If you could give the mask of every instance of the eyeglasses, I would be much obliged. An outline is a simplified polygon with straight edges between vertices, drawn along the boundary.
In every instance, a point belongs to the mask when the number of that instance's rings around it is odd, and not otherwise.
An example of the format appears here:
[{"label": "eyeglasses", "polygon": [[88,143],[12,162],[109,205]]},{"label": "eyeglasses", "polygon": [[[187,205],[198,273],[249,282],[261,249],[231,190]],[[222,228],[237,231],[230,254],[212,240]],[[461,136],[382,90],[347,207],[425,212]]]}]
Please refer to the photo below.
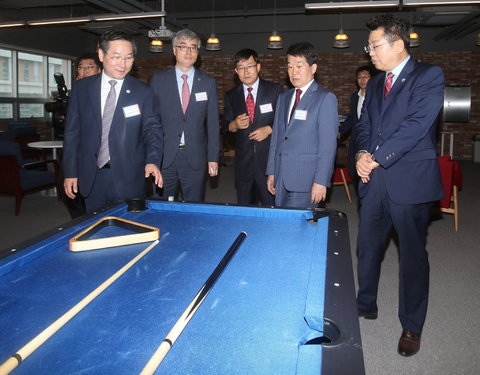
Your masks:
[{"label": "eyeglasses", "polygon": [[245,71],[250,71],[256,67],[258,65],[256,64],[253,65],[243,66],[236,67],[236,71],[240,73],[243,73]]},{"label": "eyeglasses", "polygon": [[357,79],[369,79],[372,77],[369,75],[361,75],[357,76]]},{"label": "eyeglasses", "polygon": [[374,46],[370,45],[365,46],[364,49],[366,53],[374,52],[376,49],[377,48],[386,44],[389,44],[395,42],[396,40],[394,41],[387,41],[385,42]]},{"label": "eyeglasses", "polygon": [[132,56],[120,57],[122,56],[112,56],[105,52],[106,55],[116,64],[117,64],[123,61],[124,62],[128,64],[129,64],[133,63],[134,59],[134,57]]},{"label": "eyeglasses", "polygon": [[197,46],[193,46],[179,45],[174,46],[179,49],[183,52],[187,52],[187,50],[191,53],[198,53],[199,49]]}]

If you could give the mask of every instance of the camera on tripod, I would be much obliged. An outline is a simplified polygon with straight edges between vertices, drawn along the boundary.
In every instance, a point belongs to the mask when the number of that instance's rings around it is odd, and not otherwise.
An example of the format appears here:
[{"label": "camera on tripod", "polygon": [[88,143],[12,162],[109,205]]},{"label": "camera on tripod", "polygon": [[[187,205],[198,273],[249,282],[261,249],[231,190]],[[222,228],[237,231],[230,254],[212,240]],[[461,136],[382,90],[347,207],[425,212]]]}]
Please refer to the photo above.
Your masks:
[{"label": "camera on tripod", "polygon": [[64,77],[62,73],[56,72],[58,73],[54,73],[54,78],[56,82],[57,86],[58,94],[54,97],[54,101],[49,102],[44,105],[46,111],[53,114],[66,116],[69,99],[68,91],[65,82]]}]

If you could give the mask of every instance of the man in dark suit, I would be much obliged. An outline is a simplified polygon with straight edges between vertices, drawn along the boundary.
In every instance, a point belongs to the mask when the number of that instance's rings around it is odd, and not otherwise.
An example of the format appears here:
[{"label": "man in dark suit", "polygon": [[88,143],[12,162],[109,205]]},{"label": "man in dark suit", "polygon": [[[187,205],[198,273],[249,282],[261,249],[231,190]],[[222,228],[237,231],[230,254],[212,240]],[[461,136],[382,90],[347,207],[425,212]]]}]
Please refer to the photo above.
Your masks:
[{"label": "man in dark suit", "polygon": [[274,206],[274,198],[267,189],[266,179],[266,168],[275,110],[278,95],[283,91],[283,87],[279,84],[262,79],[258,76],[261,68],[260,60],[257,53],[251,49],[243,49],[236,53],[233,59],[233,65],[241,84],[226,93],[224,104],[225,108],[222,123],[224,131],[235,133],[235,182],[238,204],[245,205],[255,205],[259,202],[264,205]]},{"label": "man in dark suit", "polygon": [[74,199],[77,192],[84,196],[87,212],[91,212],[108,205],[117,203],[129,198],[145,197],[145,178],[153,174],[156,185],[162,186],[162,177],[159,169],[162,150],[162,131],[158,116],[154,109],[155,104],[153,91],[145,84],[128,75],[132,67],[136,48],[134,41],[131,36],[119,31],[109,31],[102,35],[99,42],[98,56],[104,67],[102,74],[80,79],[73,88],[67,115],[64,143],[64,186],[67,197]]},{"label": "man in dark suit", "polygon": [[429,266],[426,242],[430,208],[433,202],[442,198],[443,194],[437,158],[435,137],[438,114],[443,105],[444,89],[444,75],[439,67],[415,61],[409,54],[409,22],[390,15],[381,15],[371,19],[366,25],[370,31],[368,45],[365,49],[369,54],[376,68],[385,72],[374,77],[369,81],[360,120],[357,126],[357,144],[360,151],[357,155],[357,172],[361,179],[359,193],[361,200],[359,233],[357,242],[358,250],[358,272],[359,288],[357,300],[359,315],[369,319],[377,318],[377,293],[382,258],[393,227],[398,235],[400,258],[399,316],[403,329],[398,346],[398,353],[403,356],[412,356],[420,349],[420,338],[427,311],[429,285]]},{"label": "man in dark suit", "polygon": [[163,197],[175,196],[180,182],[184,201],[203,201],[204,197],[206,167],[210,176],[216,176],[218,172],[219,142],[219,132],[220,128],[215,80],[194,68],[200,48],[200,39],[194,32],[184,29],[176,33],[172,42],[173,50],[176,60],[176,66],[168,70],[154,73],[151,79],[150,84],[156,95],[161,121],[164,131],[164,148],[162,168],[162,172],[164,179]]},{"label": "man in dark suit", "polygon": [[338,106],[336,97],[333,93],[320,86],[315,82],[314,77],[317,67],[317,54],[313,46],[307,42],[302,42],[290,46],[287,52],[288,72],[290,80],[294,88],[279,95],[276,111],[267,167],[267,183],[268,189],[275,197],[275,205],[283,207],[314,207],[325,199],[327,188],[330,184],[333,170],[337,144],[338,120]]},{"label": "man in dark suit", "polygon": [[349,136],[349,141],[347,157],[347,165],[349,174],[353,181],[355,186],[358,184],[358,176],[356,170],[356,163],[355,158],[357,150],[355,145],[356,137],[356,131],[355,126],[358,122],[365,97],[367,84],[371,77],[375,74],[374,69],[370,66],[361,66],[356,69],[356,83],[359,91],[352,93],[350,100],[350,108],[348,116],[339,128],[340,140],[344,139]]}]

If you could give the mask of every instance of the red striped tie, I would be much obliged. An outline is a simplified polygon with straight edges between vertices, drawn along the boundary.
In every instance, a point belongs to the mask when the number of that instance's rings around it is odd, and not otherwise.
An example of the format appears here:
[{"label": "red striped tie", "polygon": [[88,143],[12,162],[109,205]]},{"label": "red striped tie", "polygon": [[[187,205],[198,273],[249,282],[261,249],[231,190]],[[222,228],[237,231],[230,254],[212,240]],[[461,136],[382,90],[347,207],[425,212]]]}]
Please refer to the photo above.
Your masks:
[{"label": "red striped tie", "polygon": [[393,80],[394,74],[390,72],[387,75],[385,83],[384,97],[386,97],[390,91],[393,83]]},{"label": "red striped tie", "polygon": [[253,123],[254,121],[254,114],[255,108],[254,99],[252,93],[253,88],[251,87],[249,87],[248,89],[247,87],[248,93],[246,101],[246,106],[249,118],[250,118],[250,123]]}]

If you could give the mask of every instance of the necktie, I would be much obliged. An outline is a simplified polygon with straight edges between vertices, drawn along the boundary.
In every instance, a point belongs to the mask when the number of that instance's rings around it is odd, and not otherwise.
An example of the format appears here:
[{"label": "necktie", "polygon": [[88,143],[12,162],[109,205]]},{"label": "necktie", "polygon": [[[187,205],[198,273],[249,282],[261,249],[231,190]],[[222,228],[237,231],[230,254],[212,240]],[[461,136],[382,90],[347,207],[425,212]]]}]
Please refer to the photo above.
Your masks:
[{"label": "necktie", "polygon": [[254,121],[254,114],[255,108],[254,99],[252,93],[253,88],[251,87],[249,87],[248,89],[247,87],[248,93],[246,101],[246,106],[250,121],[252,124]]},{"label": "necktie", "polygon": [[187,81],[188,75],[186,74],[184,74],[181,76],[183,80],[182,91],[182,105],[183,113],[185,114],[187,108],[189,103],[190,94],[190,90]]},{"label": "necktie", "polygon": [[291,121],[291,119],[300,100],[300,97],[302,93],[302,90],[298,89],[296,89],[296,96],[295,101],[290,114],[289,121]]},{"label": "necktie", "polygon": [[112,121],[115,110],[116,104],[116,93],[115,86],[118,82],[114,80],[110,80],[109,83],[111,86],[110,90],[107,96],[103,112],[102,121],[102,131],[101,144],[97,160],[97,165],[100,169],[110,160],[108,139]]},{"label": "necktie", "polygon": [[386,97],[390,91],[393,83],[393,80],[394,74],[390,72],[387,75],[385,84],[384,97]]}]

